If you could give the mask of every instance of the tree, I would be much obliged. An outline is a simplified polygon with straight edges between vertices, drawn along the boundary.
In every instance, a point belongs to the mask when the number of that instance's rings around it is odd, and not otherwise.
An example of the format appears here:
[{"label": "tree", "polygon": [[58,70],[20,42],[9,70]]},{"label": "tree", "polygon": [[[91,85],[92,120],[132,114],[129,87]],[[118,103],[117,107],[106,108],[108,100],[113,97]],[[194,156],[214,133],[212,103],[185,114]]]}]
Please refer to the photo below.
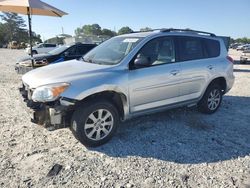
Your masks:
[{"label": "tree", "polygon": [[112,37],[116,35],[116,33],[115,32],[108,29],[104,29],[106,28],[102,29],[102,35]]},{"label": "tree", "polygon": [[81,35],[82,31],[82,29],[81,28],[77,28],[75,31],[75,35],[77,36]]},{"label": "tree", "polygon": [[101,35],[102,34],[101,27],[97,24],[92,24],[91,26],[91,30],[93,31],[91,31],[93,35]]},{"label": "tree", "polygon": [[[0,23],[0,43],[5,44],[6,44],[11,41],[17,41],[18,43],[23,42],[28,43],[29,41],[29,33],[27,29],[26,30],[26,26],[25,22],[22,17],[19,16],[15,13],[3,13],[3,15],[0,15],[0,17],[4,23]],[[36,35],[36,33],[34,32],[32,32],[32,40],[34,43],[37,42],[42,42],[41,37],[40,35]]]},{"label": "tree", "polygon": [[4,24],[0,23],[0,46],[4,44],[6,41],[5,40],[5,36],[4,38],[5,35]]},{"label": "tree", "polygon": [[94,24],[90,25],[85,25],[81,28],[78,28],[75,30],[75,34],[78,35],[83,35],[81,34],[88,35],[101,35],[102,33],[101,27],[97,24]]},{"label": "tree", "polygon": [[118,32],[118,36],[119,35],[125,34],[133,32],[133,30],[127,26],[126,27],[122,27]]},{"label": "tree", "polygon": [[26,27],[25,21],[24,21],[22,17],[18,16],[18,14],[14,13],[3,13],[3,15],[0,15],[0,16],[5,23],[5,28],[7,31],[7,33],[6,34],[9,40],[12,41],[14,40],[19,41],[19,39],[23,38],[23,37],[27,32],[27,30],[23,28]]},{"label": "tree", "polygon": [[145,28],[141,28],[140,31],[142,32],[151,31],[152,29],[153,28],[146,27]]}]

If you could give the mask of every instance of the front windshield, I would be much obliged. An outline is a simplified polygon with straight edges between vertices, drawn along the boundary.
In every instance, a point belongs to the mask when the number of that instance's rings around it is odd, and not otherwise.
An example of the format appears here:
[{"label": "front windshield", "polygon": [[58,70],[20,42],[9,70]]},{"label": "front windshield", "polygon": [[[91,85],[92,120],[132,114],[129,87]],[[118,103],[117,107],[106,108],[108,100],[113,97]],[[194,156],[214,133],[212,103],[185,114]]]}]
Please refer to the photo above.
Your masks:
[{"label": "front windshield", "polygon": [[142,38],[122,37],[115,37],[113,38],[108,40],[96,47],[88,53],[83,57],[83,60],[90,63],[102,64],[107,65],[114,65],[120,63],[127,54],[142,40]]},{"label": "front windshield", "polygon": [[65,45],[58,47],[53,50],[49,51],[48,53],[52,55],[56,55],[61,53],[70,47],[70,45]]}]

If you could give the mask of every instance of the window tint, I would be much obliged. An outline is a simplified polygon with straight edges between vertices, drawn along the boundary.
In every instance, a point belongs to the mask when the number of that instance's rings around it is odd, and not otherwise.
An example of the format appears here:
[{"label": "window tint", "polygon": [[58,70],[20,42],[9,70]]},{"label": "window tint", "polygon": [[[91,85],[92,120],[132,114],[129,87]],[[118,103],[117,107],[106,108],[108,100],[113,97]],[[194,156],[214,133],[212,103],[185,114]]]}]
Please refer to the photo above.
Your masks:
[{"label": "window tint", "polygon": [[217,40],[205,39],[204,38],[203,42],[205,46],[205,48],[206,54],[208,58],[216,57],[220,55],[220,44]]},{"label": "window tint", "polygon": [[47,48],[52,47],[56,47],[56,45],[54,44],[45,44],[43,45]]},{"label": "window tint", "polygon": [[69,48],[66,52],[68,52],[68,56],[75,56],[76,55],[76,51],[77,47],[75,46],[73,46]]},{"label": "window tint", "polygon": [[194,37],[179,37],[179,45],[180,61],[186,61],[191,60],[200,59],[204,58],[202,44],[202,40],[201,42],[200,38]]},{"label": "window tint", "polygon": [[172,38],[168,37],[162,37],[160,38],[154,39],[147,43],[139,52],[137,56],[138,57],[142,58],[142,57],[147,59],[148,61],[148,66],[153,65],[162,64],[171,63],[175,62],[175,57],[174,42]]},{"label": "window tint", "polygon": [[40,44],[39,46],[38,44],[38,48],[43,48],[44,46],[44,44]]},{"label": "window tint", "polygon": [[83,55],[87,53],[89,51],[95,47],[95,45],[79,45],[77,48],[77,53],[76,51],[77,55]]}]

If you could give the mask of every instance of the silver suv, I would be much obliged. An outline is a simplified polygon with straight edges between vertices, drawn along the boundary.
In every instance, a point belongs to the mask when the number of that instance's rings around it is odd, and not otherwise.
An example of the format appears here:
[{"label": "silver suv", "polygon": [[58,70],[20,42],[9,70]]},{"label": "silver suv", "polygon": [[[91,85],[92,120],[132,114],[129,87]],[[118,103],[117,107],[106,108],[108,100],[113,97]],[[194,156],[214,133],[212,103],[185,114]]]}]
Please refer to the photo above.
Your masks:
[{"label": "silver suv", "polygon": [[103,144],[109,140],[115,132],[120,122],[135,116],[176,107],[197,105],[201,112],[210,114],[215,112],[220,106],[223,95],[231,89],[234,82],[233,67],[233,60],[228,55],[223,40],[211,33],[190,30],[172,29],[162,29],[157,31],[133,33],[112,38],[92,50],[80,59],[47,66],[29,72],[22,77],[23,86],[20,90],[24,100],[33,112],[32,121],[49,129],[54,129],[70,127],[75,136],[86,146],[97,146]]}]

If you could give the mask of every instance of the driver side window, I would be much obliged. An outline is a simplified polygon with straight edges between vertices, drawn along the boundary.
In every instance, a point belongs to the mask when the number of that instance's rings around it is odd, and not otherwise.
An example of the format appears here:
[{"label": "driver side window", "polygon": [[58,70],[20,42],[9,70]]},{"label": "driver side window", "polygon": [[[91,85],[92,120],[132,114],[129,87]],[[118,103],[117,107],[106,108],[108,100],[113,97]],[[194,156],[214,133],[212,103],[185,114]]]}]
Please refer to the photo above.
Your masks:
[{"label": "driver side window", "polygon": [[163,37],[155,39],[154,39],[147,43],[138,53],[134,62],[134,66],[137,67],[145,67],[157,65],[170,63],[174,63],[175,61],[175,53],[174,42],[172,38],[170,37]]},{"label": "driver side window", "polygon": [[75,56],[76,54],[76,46],[74,46],[70,48],[66,51],[68,54],[68,56]]}]

